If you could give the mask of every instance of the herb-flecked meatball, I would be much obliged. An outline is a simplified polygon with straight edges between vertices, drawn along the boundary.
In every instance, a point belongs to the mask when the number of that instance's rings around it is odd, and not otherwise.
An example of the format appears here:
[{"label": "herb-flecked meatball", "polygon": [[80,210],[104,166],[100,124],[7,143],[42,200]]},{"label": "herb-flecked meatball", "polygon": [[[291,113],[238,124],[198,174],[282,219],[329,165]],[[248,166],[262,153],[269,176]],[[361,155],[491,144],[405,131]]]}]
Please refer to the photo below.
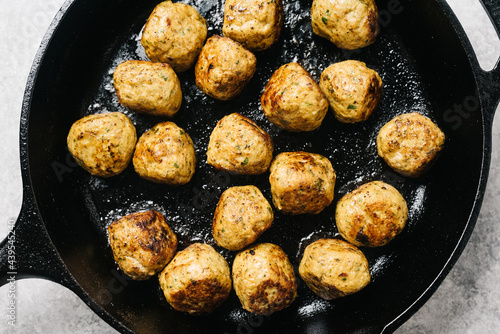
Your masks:
[{"label": "herb-flecked meatball", "polygon": [[173,257],[177,248],[177,238],[165,220],[163,215],[155,211],[140,212],[133,213],[123,217],[109,225],[108,230],[110,244],[113,251],[114,259],[124,273],[136,280],[145,280],[161,271]]},{"label": "herb-flecked meatball", "polygon": [[313,0],[311,11],[311,20],[314,33],[329,40],[337,46],[342,49],[352,50],[364,47],[374,43],[379,32],[378,15],[378,10],[374,0]]},{"label": "herb-flecked meatball", "polygon": [[146,23],[142,32],[141,43],[145,50],[146,54],[151,61],[158,62],[167,63],[177,72],[182,72],[190,68],[195,62],[202,48],[207,36],[207,28],[206,21],[197,11],[194,7],[179,2],[175,3],[171,1],[164,1],[157,5],[151,14]]},{"label": "herb-flecked meatball", "polygon": [[283,6],[281,0],[226,0],[224,11],[223,35],[232,39],[240,43],[246,48],[253,51],[261,51],[267,49],[278,40],[283,24]]},{"label": "herb-flecked meatball", "polygon": [[245,174],[252,175],[261,174],[267,171],[271,162],[273,154],[273,143],[269,134],[263,130],[251,120],[237,113],[234,113],[222,118],[217,124],[211,134],[207,151],[207,163],[219,169],[236,174]]},{"label": "herb-flecked meatball", "polygon": [[182,93],[179,80],[176,74],[168,64],[162,63],[156,63],[145,61],[129,60],[117,66],[113,76],[114,86],[119,100],[121,104],[137,112],[146,114],[170,117],[177,113],[181,106],[182,100]]},{"label": "herb-flecked meatball", "polygon": [[367,260],[363,253],[356,247],[344,241],[335,239],[320,239],[307,246],[299,266],[299,274],[310,289],[316,294],[324,299],[329,300],[349,295],[358,292],[370,283],[371,277]]},{"label": "herb-flecked meatball", "polygon": [[370,116],[375,108],[378,104],[382,93],[382,80],[377,72],[367,67],[365,63],[354,60],[349,60],[333,64],[324,70],[321,76],[319,85],[328,100],[336,118],[340,121],[346,123],[352,123],[364,121]]},{"label": "herb-flecked meatball", "polygon": [[385,245],[400,233],[404,229],[408,215],[408,211],[406,201],[396,188],[390,185],[381,181],[373,181],[359,187],[353,191],[345,195],[337,204],[335,218],[337,227],[341,236],[349,242],[357,246],[377,247]]},{"label": "herb-flecked meatball", "polygon": [[331,163],[327,158],[319,154],[304,152],[285,152],[279,154],[273,161],[270,168],[270,176],[269,178],[274,206],[283,213],[292,215],[308,213],[315,214],[319,213],[324,209],[331,204],[334,196],[334,190],[336,175]]},{"label": "herb-flecked meatball", "polygon": [[137,140],[137,136],[135,127],[129,118],[124,114],[117,112],[97,114],[84,117],[75,122],[71,127],[67,137],[67,145],[70,152],[73,157],[79,165],[92,175],[100,177],[109,177],[117,175],[126,169],[131,160]]},{"label": "herb-flecked meatball", "polygon": [[231,279],[229,266],[225,259],[208,244],[195,243],[183,250],[178,252],[172,260],[159,275],[159,282],[168,303],[176,310],[193,314],[209,313],[222,304],[227,298],[231,290]]},{"label": "herb-flecked meatball", "polygon": [[435,162],[444,146],[445,136],[438,126],[428,118],[418,113],[409,113],[397,116],[381,128],[377,137],[377,143],[378,155],[383,158],[386,163],[397,172],[408,177],[418,177],[425,173]]},{"label": "herb-flecked meatball", "polygon": [[258,188],[252,185],[232,187],[223,192],[219,200],[213,219],[213,236],[218,245],[233,251],[240,250],[252,243],[265,231],[271,227],[274,217],[273,212],[269,203]]},{"label": "herb-flecked meatball", "polygon": [[237,42],[229,38],[215,35],[208,39],[201,52],[195,67],[196,86],[207,95],[219,100],[231,100],[241,93],[253,76],[256,70],[256,57]]},{"label": "herb-flecked meatball", "polygon": [[194,175],[196,164],[196,158],[193,143],[189,135],[181,128],[172,122],[164,122],[156,125],[141,136],[138,141],[133,159],[133,164],[136,172],[143,178],[154,182],[172,185],[182,185],[188,183]]},{"label": "herb-flecked meatball", "polygon": [[279,246],[268,243],[264,243],[249,248],[237,254],[234,260],[232,270],[234,289],[244,309],[250,312],[263,315],[268,315],[281,310],[289,306],[295,300],[297,293],[297,288],[294,270],[286,254]]},{"label": "herb-flecked meatball", "polygon": [[320,126],[328,110],[328,102],[318,85],[306,70],[301,65],[293,62],[282,66],[275,72],[267,84],[261,97],[261,105],[265,115],[276,126],[283,129],[296,132],[303,131],[312,131]]}]

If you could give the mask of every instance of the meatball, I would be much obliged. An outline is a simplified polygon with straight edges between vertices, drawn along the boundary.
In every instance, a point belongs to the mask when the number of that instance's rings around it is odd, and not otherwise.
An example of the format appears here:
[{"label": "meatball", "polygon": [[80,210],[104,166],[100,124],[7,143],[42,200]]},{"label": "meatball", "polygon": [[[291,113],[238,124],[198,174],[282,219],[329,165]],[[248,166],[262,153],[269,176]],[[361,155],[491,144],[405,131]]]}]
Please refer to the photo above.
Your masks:
[{"label": "meatball", "polygon": [[380,99],[382,92],[382,80],[377,72],[367,67],[365,63],[354,60],[349,60],[333,64],[324,70],[321,76],[319,86],[328,99],[335,116],[340,121],[346,123],[352,123],[364,121],[370,116],[377,105]]},{"label": "meatball", "polygon": [[219,100],[229,100],[234,98],[241,93],[253,76],[256,70],[256,57],[238,43],[229,38],[215,35],[208,39],[201,52],[195,67],[196,86],[207,95]]},{"label": "meatball", "polygon": [[252,243],[265,231],[271,227],[274,217],[273,212],[269,203],[258,188],[252,185],[232,187],[225,191],[220,198],[214,215],[213,224],[213,236],[218,245],[233,251],[240,250]]},{"label": "meatball", "polygon": [[159,282],[168,303],[176,310],[193,314],[209,313],[222,304],[227,298],[231,290],[231,279],[229,266],[225,259],[208,244],[194,243],[178,253],[159,275]]},{"label": "meatball", "polygon": [[286,152],[278,155],[273,161],[270,168],[270,175],[269,179],[271,186],[272,198],[275,207],[284,213],[294,215],[307,213],[316,214],[321,212],[325,208],[330,205],[333,199],[336,176],[335,172],[330,161],[322,155],[304,152]]},{"label": "meatball", "polygon": [[139,138],[133,158],[133,163],[135,170],[142,178],[159,183],[163,183],[171,185],[182,185],[188,183],[191,179],[195,171],[196,159],[193,143],[189,135],[181,128],[172,122],[164,122],[156,125],[151,129],[146,132]]},{"label": "meatball", "polygon": [[398,190],[388,184],[381,181],[374,181],[363,185],[351,192],[345,195],[337,204],[335,216],[337,228],[341,236],[349,242],[355,245],[360,246],[376,247],[385,245],[401,232],[405,226],[408,215],[407,205],[405,200]]},{"label": "meatball", "polygon": [[155,211],[140,212],[133,213],[123,217],[108,226],[108,234],[115,261],[123,272],[135,280],[145,280],[161,271],[174,256],[177,248],[177,237],[166,222],[163,215]]},{"label": "meatball", "polygon": [[247,174],[252,175],[264,173],[268,169],[272,159],[273,153],[273,144],[270,135],[259,127],[251,120],[237,113],[234,113],[222,118],[217,124],[211,134],[207,151],[207,163],[219,169],[238,174]]},{"label": "meatball", "polygon": [[124,106],[140,113],[170,117],[174,115],[180,108],[182,100],[182,94],[179,80],[176,74],[168,64],[160,63],[155,63],[144,61],[131,60],[120,64],[116,69],[113,76],[114,86],[120,103]]},{"label": "meatball", "polygon": [[223,35],[232,39],[240,43],[246,48],[255,51],[261,51],[267,49],[278,40],[283,24],[283,6],[281,0],[226,0],[224,11]]},{"label": "meatball", "polygon": [[195,62],[202,48],[207,36],[207,28],[206,21],[197,11],[194,7],[178,2],[164,1],[157,5],[146,22],[142,34],[141,43],[149,59],[156,62],[168,63],[177,72],[181,72],[190,68]]},{"label": "meatball", "polygon": [[445,136],[438,126],[428,118],[417,113],[409,113],[395,117],[381,128],[377,137],[377,144],[378,154],[394,170],[404,176],[411,177],[418,177],[425,173],[433,164],[436,160],[444,145],[445,140]]},{"label": "meatball", "polygon": [[294,270],[286,254],[279,246],[268,243],[263,243],[247,249],[237,254],[234,260],[232,269],[233,277],[234,289],[244,309],[250,312],[263,315],[268,315],[281,310],[289,306],[295,300],[297,293],[297,288]]},{"label": "meatball", "polygon": [[100,177],[109,177],[117,175],[126,169],[132,157],[137,139],[137,136],[135,127],[129,118],[123,114],[118,112],[112,112],[103,114],[96,114],[84,117],[75,122],[71,127],[67,137],[67,145],[70,153],[79,165],[92,175]]},{"label": "meatball", "polygon": [[313,0],[311,11],[311,20],[314,33],[329,40],[337,46],[342,49],[352,50],[364,47],[374,43],[379,32],[378,15],[378,10],[374,0]]},{"label": "meatball", "polygon": [[367,260],[363,253],[356,247],[342,240],[330,239],[320,239],[307,246],[299,266],[299,274],[307,285],[312,291],[323,299],[330,300],[352,294],[358,292],[370,283],[371,277]]},{"label": "meatball", "polygon": [[312,131],[320,126],[328,110],[328,101],[315,81],[303,67],[297,63],[293,62],[282,66],[275,72],[267,84],[261,97],[261,105],[265,115],[273,124],[282,129],[295,132],[304,131]]}]

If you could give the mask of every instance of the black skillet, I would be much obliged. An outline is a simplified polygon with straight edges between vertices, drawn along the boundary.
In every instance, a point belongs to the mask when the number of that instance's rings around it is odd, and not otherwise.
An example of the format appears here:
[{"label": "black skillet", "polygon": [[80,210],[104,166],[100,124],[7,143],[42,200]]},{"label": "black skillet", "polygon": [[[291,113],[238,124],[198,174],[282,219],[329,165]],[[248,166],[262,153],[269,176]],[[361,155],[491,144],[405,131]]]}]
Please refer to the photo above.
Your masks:
[{"label": "black skillet", "polygon": [[[10,272],[16,271],[18,278],[43,277],[67,286],[108,323],[121,332],[158,333],[385,333],[392,332],[413,314],[431,296],[458,258],[470,236],[479,213],[489,169],[493,112],[500,97],[500,68],[487,73],[481,70],[461,27],[444,0],[378,0],[382,30],[376,43],[362,50],[347,52],[312,34],[309,13],[310,1],[285,1],[286,22],[279,42],[269,50],[258,54],[258,71],[243,94],[233,102],[219,102],[205,96],[196,89],[192,70],[180,75],[184,97],[182,110],[172,119],[190,134],[195,143],[198,159],[196,175],[188,185],[174,188],[139,179],[131,166],[121,175],[108,179],[92,178],[74,163],[66,149],[65,138],[72,123],[84,115],[108,111],[122,111],[132,118],[140,134],[162,119],[136,115],[118,104],[111,82],[113,68],[123,60],[145,58],[137,36],[157,1],[107,0],[70,0],[63,6],[45,37],[30,74],[23,105],[21,127],[21,157],[24,192],[23,206],[14,230],[0,247],[1,283],[5,284]],[[117,269],[107,242],[106,227],[113,220],[132,211],[155,209],[165,214],[180,240],[180,250],[193,242],[214,243],[211,234],[211,218],[220,193],[230,185],[256,184],[270,200],[268,176],[238,177],[215,171],[205,163],[205,153],[211,129],[221,117],[235,111],[250,117],[271,134],[275,143],[275,152],[302,150],[323,154],[331,160],[338,176],[334,203],[320,215],[286,216],[277,213],[274,225],[259,241],[280,244],[296,267],[306,245],[321,237],[338,237],[334,221],[334,206],[341,196],[363,183],[381,179],[397,187],[407,200],[410,212],[407,229],[384,248],[363,249],[369,261],[374,281],[360,293],[333,301],[319,300],[299,279],[298,298],[290,307],[269,317],[254,316],[242,310],[233,291],[226,303],[209,316],[194,317],[174,311],[165,301],[155,279],[145,282],[135,282],[128,279]],[[384,82],[384,92],[379,106],[367,122],[354,125],[342,125],[329,113],[318,131],[299,135],[282,132],[270,124],[259,109],[259,96],[271,73],[284,63],[298,60],[317,80],[325,66],[346,59],[360,59],[380,73]],[[375,139],[378,129],[395,115],[415,110],[432,118],[447,135],[446,146],[436,165],[423,178],[411,179],[398,176],[377,157]],[[210,35],[221,33],[223,3],[207,0],[189,0],[207,20]],[[482,0],[496,25],[500,28],[500,5],[493,0]],[[216,247],[231,263],[235,253]],[[15,262],[9,267],[8,249],[15,249]]]}]

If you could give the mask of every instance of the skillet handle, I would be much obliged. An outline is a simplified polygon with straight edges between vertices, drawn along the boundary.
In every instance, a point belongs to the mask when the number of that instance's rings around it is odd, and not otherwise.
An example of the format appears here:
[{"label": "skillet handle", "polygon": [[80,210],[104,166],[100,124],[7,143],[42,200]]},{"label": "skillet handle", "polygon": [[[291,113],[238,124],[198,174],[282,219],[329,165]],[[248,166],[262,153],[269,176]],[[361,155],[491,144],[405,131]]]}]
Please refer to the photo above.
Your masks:
[{"label": "skillet handle", "polygon": [[26,278],[42,278],[51,280],[68,287],[72,286],[73,281],[72,277],[55,249],[51,240],[34,204],[32,192],[25,185],[22,209],[16,222],[8,223],[13,225],[11,230],[8,235],[0,244],[0,286],[7,284],[11,284],[19,279]]},{"label": "skillet handle", "polygon": [[[477,70],[479,80],[481,96],[481,100],[484,105],[483,109],[488,117],[488,121],[492,124],[494,114],[500,100],[500,60],[497,60],[495,67],[490,71],[483,71],[476,63],[478,71]],[[495,28],[497,35],[500,40],[500,2],[497,0],[479,0],[482,4]]]}]

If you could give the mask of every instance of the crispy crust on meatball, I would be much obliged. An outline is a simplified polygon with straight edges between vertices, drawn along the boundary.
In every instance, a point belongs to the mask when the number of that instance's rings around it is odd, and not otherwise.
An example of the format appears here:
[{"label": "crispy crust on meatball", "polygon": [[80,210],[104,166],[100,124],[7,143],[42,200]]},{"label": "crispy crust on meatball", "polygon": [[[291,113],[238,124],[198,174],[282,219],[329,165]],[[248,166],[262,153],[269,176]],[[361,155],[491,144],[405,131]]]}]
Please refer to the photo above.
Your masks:
[{"label": "crispy crust on meatball", "polygon": [[194,175],[196,163],[196,158],[193,143],[189,135],[181,128],[172,122],[164,122],[156,125],[141,136],[138,141],[133,159],[133,164],[136,172],[143,178],[154,182],[172,185],[182,185],[188,183]]},{"label": "crispy crust on meatball", "polygon": [[168,63],[177,72],[182,72],[190,68],[195,62],[202,48],[207,36],[207,28],[206,21],[197,11],[194,7],[178,2],[164,1],[157,5],[148,19],[144,27],[141,39],[141,43],[145,50],[146,54],[151,61],[157,62]]},{"label": "crispy crust on meatball", "polygon": [[146,61],[129,60],[118,65],[113,75],[114,86],[120,103],[126,107],[137,112],[146,114],[170,117],[177,113],[181,106],[182,100],[182,94],[179,80],[176,74],[168,64],[162,63],[154,63]]},{"label": "crispy crust on meatball", "polygon": [[217,124],[211,134],[207,152],[207,163],[218,169],[237,174],[243,174],[254,175],[264,173],[268,169],[272,159],[273,151],[273,143],[269,134],[263,130],[251,120],[237,113],[233,113],[222,118]]},{"label": "crispy crust on meatball", "polygon": [[285,152],[279,154],[273,161],[270,168],[270,176],[269,178],[274,206],[283,213],[295,215],[307,213],[316,214],[321,212],[325,208],[330,205],[333,199],[336,174],[330,161],[325,157],[318,154],[303,152]]},{"label": "crispy crust on meatball", "polygon": [[264,243],[249,248],[237,254],[233,263],[233,277],[234,289],[244,309],[250,312],[263,315],[268,315],[281,310],[289,306],[295,300],[297,293],[297,289],[296,280],[293,268],[287,256],[279,246],[268,243]]},{"label": "crispy crust on meatball", "polygon": [[258,188],[252,185],[242,186],[232,187],[223,192],[220,198],[214,214],[212,231],[214,238],[218,245],[230,250],[236,251],[240,250],[254,242],[261,234],[271,227],[274,217],[273,212],[269,203]]},{"label": "crispy crust on meatball", "polygon": [[330,239],[320,239],[307,246],[299,266],[299,274],[307,285],[312,291],[323,299],[330,300],[356,293],[368,285],[371,280],[371,276],[369,270],[368,262],[365,256],[358,248],[342,240]]},{"label": "crispy crust on meatball", "polygon": [[67,137],[67,145],[71,154],[78,164],[88,172],[93,175],[101,177],[109,177],[117,175],[126,169],[130,162],[132,157],[137,139],[137,136],[135,127],[129,118],[123,114],[118,112],[113,112],[102,114],[96,114],[84,117],[73,123]]},{"label": "crispy crust on meatball", "polygon": [[159,275],[159,282],[168,303],[176,310],[193,314],[209,313],[222,304],[227,298],[231,290],[231,279],[229,266],[225,259],[208,244],[195,243],[183,250],[178,252],[172,260]]},{"label": "crispy crust on meatball", "polygon": [[378,10],[374,0],[314,0],[311,9],[311,20],[314,33],[329,40],[337,46],[342,49],[352,50],[364,47],[374,43],[379,32],[378,15]]},{"label": "crispy crust on meatball", "polygon": [[166,222],[162,214],[155,211],[140,212],[133,213],[123,217],[108,226],[108,233],[111,247],[113,251],[114,259],[124,273],[136,280],[145,280],[161,271],[173,257],[177,248],[177,237]]},{"label": "crispy crust on meatball", "polygon": [[355,245],[360,246],[376,247],[385,245],[400,233],[404,229],[408,215],[408,208],[405,200],[398,190],[388,184],[381,181],[374,181],[363,185],[351,192],[345,195],[337,204],[335,217],[338,230],[341,236],[349,242]]},{"label": "crispy crust on meatball", "polygon": [[223,100],[229,100],[234,98],[241,93],[253,76],[256,70],[256,57],[237,42],[229,38],[215,35],[208,39],[201,52],[195,67],[196,86],[206,94],[216,99]]},{"label": "crispy crust on meatball", "polygon": [[428,118],[417,113],[410,113],[397,116],[382,127],[377,137],[377,143],[378,155],[383,158],[386,163],[397,172],[408,177],[418,177],[425,173],[435,162],[444,146],[445,136],[438,126]]},{"label": "crispy crust on meatball", "polygon": [[297,132],[302,131],[312,131],[320,126],[328,110],[329,103],[320,89],[318,85],[306,70],[301,65],[292,62],[284,65],[274,72],[271,78],[266,85],[263,93],[261,96],[261,105],[265,115],[274,125],[285,130]]},{"label": "crispy crust on meatball", "polygon": [[324,70],[321,76],[319,85],[328,100],[336,118],[340,121],[346,123],[352,123],[364,121],[370,116],[375,108],[378,104],[382,93],[382,80],[377,72],[367,67],[365,63],[354,60],[349,60],[333,64]]},{"label": "crispy crust on meatball", "polygon": [[281,0],[226,0],[224,12],[223,35],[232,39],[242,44],[245,48],[255,51],[261,51],[266,49],[276,42],[279,38],[283,23],[283,6]]}]

